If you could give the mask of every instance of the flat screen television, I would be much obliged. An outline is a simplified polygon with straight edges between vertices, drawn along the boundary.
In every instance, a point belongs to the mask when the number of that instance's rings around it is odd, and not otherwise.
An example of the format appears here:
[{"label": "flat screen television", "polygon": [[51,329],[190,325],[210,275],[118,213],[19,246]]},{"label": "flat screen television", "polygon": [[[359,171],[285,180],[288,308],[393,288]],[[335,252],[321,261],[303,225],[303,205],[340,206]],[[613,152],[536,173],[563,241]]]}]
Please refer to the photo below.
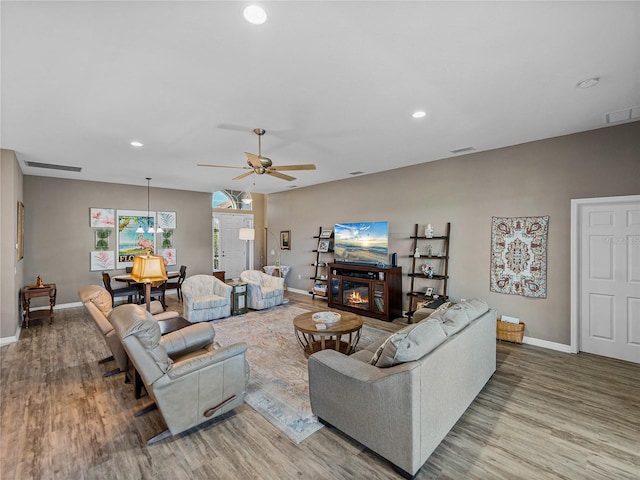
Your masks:
[{"label": "flat screen television", "polygon": [[349,263],[378,265],[380,266],[389,264],[388,243],[388,222],[364,222],[335,224],[334,233],[334,258],[336,263]]}]

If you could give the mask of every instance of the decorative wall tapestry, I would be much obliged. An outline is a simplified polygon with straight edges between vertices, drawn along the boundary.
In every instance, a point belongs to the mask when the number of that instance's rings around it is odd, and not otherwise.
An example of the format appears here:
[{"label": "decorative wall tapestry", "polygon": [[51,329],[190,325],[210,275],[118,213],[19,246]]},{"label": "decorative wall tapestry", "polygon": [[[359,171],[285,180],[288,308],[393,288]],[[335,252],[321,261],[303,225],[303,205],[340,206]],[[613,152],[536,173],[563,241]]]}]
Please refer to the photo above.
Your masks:
[{"label": "decorative wall tapestry", "polygon": [[546,299],[547,241],[549,216],[540,216],[536,217],[492,217],[490,290],[494,292]]}]

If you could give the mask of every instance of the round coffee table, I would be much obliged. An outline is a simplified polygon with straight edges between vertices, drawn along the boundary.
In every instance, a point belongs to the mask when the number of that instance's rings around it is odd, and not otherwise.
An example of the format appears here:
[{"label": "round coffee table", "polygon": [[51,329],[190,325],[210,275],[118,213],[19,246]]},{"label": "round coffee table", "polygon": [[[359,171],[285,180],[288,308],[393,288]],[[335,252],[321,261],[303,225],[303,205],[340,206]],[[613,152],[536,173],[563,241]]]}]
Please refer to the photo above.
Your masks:
[{"label": "round coffee table", "polygon": [[358,315],[353,313],[340,311],[341,319],[333,323],[325,323],[327,329],[321,330],[317,330],[318,323],[313,320],[312,315],[316,312],[307,312],[299,315],[294,318],[294,327],[298,341],[304,352],[308,356],[318,351],[326,349],[333,349],[345,354],[351,354],[359,341],[363,323],[362,318]]}]

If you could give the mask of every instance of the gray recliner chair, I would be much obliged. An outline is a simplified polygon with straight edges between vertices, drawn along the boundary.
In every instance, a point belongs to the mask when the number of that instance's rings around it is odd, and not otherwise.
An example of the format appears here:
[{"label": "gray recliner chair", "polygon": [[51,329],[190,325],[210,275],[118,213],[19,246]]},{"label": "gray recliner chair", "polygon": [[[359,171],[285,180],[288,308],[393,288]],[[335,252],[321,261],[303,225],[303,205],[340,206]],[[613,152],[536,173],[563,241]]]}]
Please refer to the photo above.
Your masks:
[{"label": "gray recliner chair", "polygon": [[148,393],[159,409],[169,429],[156,435],[147,441],[148,446],[169,436],[174,435],[221,415],[243,404],[249,376],[249,368],[245,359],[246,343],[237,343],[224,347],[214,348],[215,329],[208,323],[198,323],[162,336],[159,325],[145,309],[137,305],[121,305],[112,311],[110,319],[131,361],[140,375]]},{"label": "gray recliner chair", "polygon": [[[94,321],[97,328],[103,336],[113,356],[100,360],[100,364],[112,360],[116,360],[117,368],[106,372],[103,376],[107,377],[116,374],[125,372],[127,367],[127,357],[119,338],[114,330],[113,326],[109,320],[109,316],[113,309],[112,304],[113,299],[109,291],[101,286],[95,285],[89,285],[79,289],[78,294],[82,302]],[[156,301],[151,302],[151,311],[155,319],[159,321],[171,319],[179,316],[178,312],[170,311],[165,312],[160,302]]]}]

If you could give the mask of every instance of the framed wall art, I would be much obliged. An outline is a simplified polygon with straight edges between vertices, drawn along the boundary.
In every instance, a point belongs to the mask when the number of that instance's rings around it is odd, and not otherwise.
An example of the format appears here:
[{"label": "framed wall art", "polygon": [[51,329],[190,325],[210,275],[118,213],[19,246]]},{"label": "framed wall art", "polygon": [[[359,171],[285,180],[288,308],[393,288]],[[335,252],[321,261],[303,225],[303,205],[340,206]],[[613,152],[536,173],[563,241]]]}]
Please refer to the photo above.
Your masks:
[{"label": "framed wall art", "polygon": [[[153,252],[155,251],[155,233],[147,233],[148,227],[155,227],[155,212],[140,211],[132,210],[117,210],[117,217],[118,226],[117,231],[117,268],[123,268],[133,265],[133,257],[137,255],[144,254],[148,248]],[[143,230],[143,233],[137,233],[136,231],[140,226]]]},{"label": "framed wall art", "polygon": [[159,211],[161,212],[157,212],[157,223],[159,228],[166,229],[176,229],[177,217],[176,212],[165,212]]},{"label": "framed wall art", "polygon": [[90,208],[90,226],[97,228],[111,228],[115,227],[115,210],[107,208]]},{"label": "framed wall art", "polygon": [[100,271],[111,270],[115,269],[114,252],[112,251],[91,251],[90,254],[90,271]]},{"label": "framed wall art", "polygon": [[281,231],[280,234],[280,249],[283,250],[289,250],[291,245],[290,239],[291,233],[290,231]]},{"label": "framed wall art", "polygon": [[23,259],[24,255],[24,205],[21,201],[17,201],[17,237],[16,241],[17,249],[17,259],[18,261]]}]

